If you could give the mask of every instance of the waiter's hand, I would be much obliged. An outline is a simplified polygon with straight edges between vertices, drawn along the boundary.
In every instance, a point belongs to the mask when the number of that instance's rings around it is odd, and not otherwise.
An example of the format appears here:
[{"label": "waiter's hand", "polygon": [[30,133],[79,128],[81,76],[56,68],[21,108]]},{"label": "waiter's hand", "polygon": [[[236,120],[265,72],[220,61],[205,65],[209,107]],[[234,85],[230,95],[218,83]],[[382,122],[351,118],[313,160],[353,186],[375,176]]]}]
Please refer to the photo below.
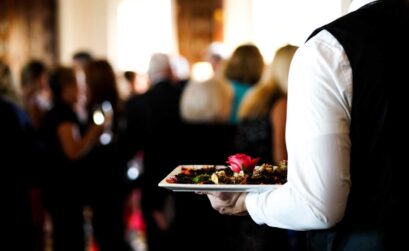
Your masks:
[{"label": "waiter's hand", "polygon": [[246,205],[245,204],[245,200],[247,193],[227,192],[208,192],[207,195],[213,208],[219,212],[219,213],[227,215],[246,215],[247,213]]}]

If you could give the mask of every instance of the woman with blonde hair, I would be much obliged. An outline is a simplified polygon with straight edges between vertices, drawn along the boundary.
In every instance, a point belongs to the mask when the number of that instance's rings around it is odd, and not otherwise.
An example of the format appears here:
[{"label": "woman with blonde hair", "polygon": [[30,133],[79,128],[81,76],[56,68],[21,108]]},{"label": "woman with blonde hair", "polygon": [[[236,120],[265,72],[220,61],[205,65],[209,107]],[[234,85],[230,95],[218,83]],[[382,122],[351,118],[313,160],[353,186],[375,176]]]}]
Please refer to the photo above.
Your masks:
[{"label": "woman with blonde hair", "polygon": [[212,78],[203,82],[194,81],[194,80],[189,81],[182,94],[180,106],[181,116],[184,121],[192,123],[226,123],[230,114],[231,92],[227,82],[219,78]]},{"label": "woman with blonde hair", "polygon": [[266,69],[260,82],[245,96],[238,113],[239,121],[239,125],[237,139],[237,144],[238,150],[256,156],[260,157],[262,161],[270,163],[277,163],[282,160],[287,159],[287,154],[285,142],[285,133],[286,111],[287,98],[286,98],[288,75],[290,63],[297,47],[291,45],[287,45],[277,50],[273,61]]}]

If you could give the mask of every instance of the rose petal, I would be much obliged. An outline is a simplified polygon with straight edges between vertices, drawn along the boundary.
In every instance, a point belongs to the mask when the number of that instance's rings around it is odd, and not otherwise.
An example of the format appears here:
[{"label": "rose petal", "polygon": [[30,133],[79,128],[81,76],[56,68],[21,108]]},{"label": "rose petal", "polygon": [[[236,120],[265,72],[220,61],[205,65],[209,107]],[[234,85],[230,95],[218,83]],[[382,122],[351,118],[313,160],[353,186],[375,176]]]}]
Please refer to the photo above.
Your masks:
[{"label": "rose petal", "polygon": [[235,172],[240,172],[241,170],[241,161],[237,158],[234,156],[230,156],[228,159],[227,163],[229,164],[231,169]]},{"label": "rose petal", "polygon": [[255,166],[259,160],[261,158],[257,158],[253,159],[249,156],[245,154],[241,153],[240,153],[228,157],[227,163],[231,166],[230,167],[233,171],[238,173],[243,170],[243,172],[248,173],[252,172]]}]

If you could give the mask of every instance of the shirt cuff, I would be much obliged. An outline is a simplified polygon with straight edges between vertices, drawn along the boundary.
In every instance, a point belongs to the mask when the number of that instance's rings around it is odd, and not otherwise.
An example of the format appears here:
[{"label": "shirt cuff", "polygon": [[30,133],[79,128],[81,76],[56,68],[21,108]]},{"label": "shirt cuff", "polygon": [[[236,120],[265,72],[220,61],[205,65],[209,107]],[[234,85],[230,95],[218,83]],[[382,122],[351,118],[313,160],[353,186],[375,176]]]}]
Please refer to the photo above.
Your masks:
[{"label": "shirt cuff", "polygon": [[259,193],[248,193],[245,199],[245,204],[248,212],[254,222],[260,225],[266,223],[259,217],[258,216],[258,205]]}]

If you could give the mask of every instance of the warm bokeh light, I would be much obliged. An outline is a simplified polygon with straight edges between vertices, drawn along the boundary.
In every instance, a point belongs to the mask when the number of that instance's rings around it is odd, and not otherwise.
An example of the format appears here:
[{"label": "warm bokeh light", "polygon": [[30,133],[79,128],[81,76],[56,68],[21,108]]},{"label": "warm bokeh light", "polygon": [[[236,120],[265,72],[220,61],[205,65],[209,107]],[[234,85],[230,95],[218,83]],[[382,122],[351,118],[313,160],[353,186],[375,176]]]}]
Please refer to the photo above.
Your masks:
[{"label": "warm bokeh light", "polygon": [[102,125],[104,123],[105,119],[104,114],[103,115],[102,111],[98,110],[93,113],[93,120],[96,125]]},{"label": "warm bokeh light", "polygon": [[213,69],[211,64],[207,62],[199,62],[194,64],[193,63],[191,76],[194,81],[199,82],[204,82],[208,80],[213,77],[214,74]]},{"label": "warm bokeh light", "polygon": [[172,4],[172,0],[122,0],[118,6],[117,11],[117,65],[119,70],[132,70],[141,73],[146,73],[150,57],[153,53],[157,52],[172,53],[176,52],[176,43],[174,33]]}]

